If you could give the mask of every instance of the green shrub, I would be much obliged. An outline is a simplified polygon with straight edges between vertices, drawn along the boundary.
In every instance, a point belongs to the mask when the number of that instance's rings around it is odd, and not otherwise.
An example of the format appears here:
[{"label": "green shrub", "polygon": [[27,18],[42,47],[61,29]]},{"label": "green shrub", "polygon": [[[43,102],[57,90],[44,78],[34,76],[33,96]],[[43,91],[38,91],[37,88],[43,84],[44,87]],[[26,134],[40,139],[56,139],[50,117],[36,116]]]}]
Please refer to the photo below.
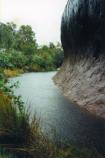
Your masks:
[{"label": "green shrub", "polygon": [[5,52],[1,52],[0,55],[0,67],[5,68],[7,67],[12,68],[13,66],[11,62],[10,61],[10,54],[9,54]]},{"label": "green shrub", "polygon": [[24,54],[24,53],[14,50],[10,51],[12,52],[7,52],[11,55],[10,56],[9,62],[16,68],[23,68],[26,64],[28,59],[27,58]]},{"label": "green shrub", "polygon": [[25,66],[27,61],[27,59],[25,55],[21,52],[16,51],[14,50],[10,50],[7,52],[8,51],[4,52],[1,52],[0,55],[0,67],[5,68],[13,68],[11,69],[16,68],[21,68]]}]

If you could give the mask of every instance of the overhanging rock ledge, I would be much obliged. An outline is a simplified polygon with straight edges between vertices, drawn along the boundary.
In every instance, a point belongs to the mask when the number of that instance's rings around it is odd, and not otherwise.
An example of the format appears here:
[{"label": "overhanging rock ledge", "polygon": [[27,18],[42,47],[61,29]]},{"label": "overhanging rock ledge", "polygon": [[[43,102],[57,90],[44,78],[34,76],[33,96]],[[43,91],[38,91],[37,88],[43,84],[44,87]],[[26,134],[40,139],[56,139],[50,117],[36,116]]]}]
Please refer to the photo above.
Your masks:
[{"label": "overhanging rock ledge", "polygon": [[54,77],[54,81],[59,87],[62,91],[64,95],[68,97],[72,102],[75,102],[82,107],[95,114],[104,118],[105,118],[105,0],[68,0],[68,2],[64,11],[62,19],[61,32],[61,39],[65,57],[64,62],[61,68],[58,72]]}]

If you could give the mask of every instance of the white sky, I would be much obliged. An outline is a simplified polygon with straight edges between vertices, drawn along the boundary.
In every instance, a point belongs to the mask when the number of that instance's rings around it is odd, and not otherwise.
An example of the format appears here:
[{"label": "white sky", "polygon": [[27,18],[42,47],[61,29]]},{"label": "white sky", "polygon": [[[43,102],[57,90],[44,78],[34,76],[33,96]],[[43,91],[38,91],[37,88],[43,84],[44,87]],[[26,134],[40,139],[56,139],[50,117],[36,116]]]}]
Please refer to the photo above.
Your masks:
[{"label": "white sky", "polygon": [[10,22],[12,21],[19,25],[23,24],[27,24],[31,25],[36,34],[37,42],[40,44],[49,44],[47,43],[52,42],[56,43],[58,41],[60,41],[60,31],[61,17],[64,10],[64,8],[67,2],[67,0],[0,0],[0,21],[5,22]]}]

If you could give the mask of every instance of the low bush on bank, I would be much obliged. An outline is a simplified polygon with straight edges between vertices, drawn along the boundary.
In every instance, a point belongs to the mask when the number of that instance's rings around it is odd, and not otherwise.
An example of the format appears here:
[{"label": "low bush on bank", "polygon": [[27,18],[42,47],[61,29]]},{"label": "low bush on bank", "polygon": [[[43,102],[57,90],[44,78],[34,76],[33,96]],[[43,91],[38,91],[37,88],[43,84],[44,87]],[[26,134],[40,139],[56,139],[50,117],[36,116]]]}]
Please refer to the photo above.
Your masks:
[{"label": "low bush on bank", "polygon": [[[63,52],[60,50],[56,48],[54,49],[56,50],[50,50],[52,49],[48,48],[45,50],[42,49],[44,48],[40,48],[40,49],[36,51],[33,55],[27,55],[23,52],[17,51],[13,49],[12,49],[8,51],[0,52],[0,69],[2,70],[6,69],[5,70],[15,71],[20,70],[31,72],[29,71],[38,72],[51,71],[55,70],[59,67],[60,67],[63,61]],[[56,52],[57,51],[59,52]]]},{"label": "low bush on bank", "polygon": [[21,69],[12,69],[14,70],[10,69],[4,69],[3,74],[4,72],[5,77],[9,77],[7,78],[11,77],[18,76],[18,75],[23,73],[24,71]]}]

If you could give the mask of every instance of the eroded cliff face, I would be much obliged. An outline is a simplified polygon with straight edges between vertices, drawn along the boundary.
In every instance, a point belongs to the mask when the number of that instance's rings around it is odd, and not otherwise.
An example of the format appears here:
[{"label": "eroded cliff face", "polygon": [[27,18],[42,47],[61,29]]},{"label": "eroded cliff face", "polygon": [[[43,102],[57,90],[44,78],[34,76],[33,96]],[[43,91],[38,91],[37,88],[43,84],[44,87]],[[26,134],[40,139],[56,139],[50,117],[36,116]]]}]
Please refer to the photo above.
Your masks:
[{"label": "eroded cliff face", "polygon": [[66,96],[73,102],[75,102],[82,107],[95,114],[105,118],[105,1],[103,0],[69,0],[66,6],[63,16],[62,20],[61,33],[62,46],[63,46],[65,57],[64,62],[61,68],[57,74],[54,78],[55,83],[58,85],[64,94]]},{"label": "eroded cliff face", "polygon": [[82,59],[74,65],[73,66],[70,62],[70,61],[69,57],[68,60],[65,60],[61,68],[57,74],[54,78],[55,83],[57,84],[62,91],[64,95],[68,97],[70,100],[71,101],[75,102],[82,107],[95,114],[105,118],[105,58],[101,57],[99,58],[101,59],[95,60],[94,58]]}]

